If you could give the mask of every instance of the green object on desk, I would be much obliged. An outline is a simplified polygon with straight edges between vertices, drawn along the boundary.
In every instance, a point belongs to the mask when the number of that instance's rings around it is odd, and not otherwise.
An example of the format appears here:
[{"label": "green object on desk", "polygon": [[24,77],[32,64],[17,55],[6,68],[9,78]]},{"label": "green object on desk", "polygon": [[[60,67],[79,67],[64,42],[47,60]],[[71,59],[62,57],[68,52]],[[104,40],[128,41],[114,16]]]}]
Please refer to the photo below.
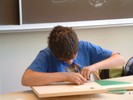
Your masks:
[{"label": "green object on desk", "polygon": [[127,92],[126,90],[110,90],[107,92],[111,93],[118,94],[123,94]]},{"label": "green object on desk", "polygon": [[96,80],[95,82],[103,86],[114,85],[118,85],[131,84],[130,82],[117,81],[107,80]]},{"label": "green object on desk", "polygon": [[[120,81],[106,80],[96,80],[95,82],[101,85],[102,86],[107,86],[116,85],[120,85],[131,84],[131,82],[126,82]],[[123,94],[127,92],[126,90],[122,89],[118,90],[109,90],[108,93],[119,94]]]}]

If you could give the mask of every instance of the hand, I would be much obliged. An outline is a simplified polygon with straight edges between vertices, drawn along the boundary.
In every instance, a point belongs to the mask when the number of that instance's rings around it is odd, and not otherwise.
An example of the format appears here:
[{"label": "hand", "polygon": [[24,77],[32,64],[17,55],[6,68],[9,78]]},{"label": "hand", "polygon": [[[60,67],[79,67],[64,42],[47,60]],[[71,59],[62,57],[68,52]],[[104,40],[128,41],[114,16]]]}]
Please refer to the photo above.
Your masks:
[{"label": "hand", "polygon": [[81,75],[87,80],[89,80],[90,76],[91,73],[97,71],[97,68],[93,66],[88,66],[81,69]]},{"label": "hand", "polygon": [[66,77],[66,81],[68,81],[74,83],[78,85],[81,85],[87,82],[87,81],[80,73],[70,72],[65,72],[64,74]]}]

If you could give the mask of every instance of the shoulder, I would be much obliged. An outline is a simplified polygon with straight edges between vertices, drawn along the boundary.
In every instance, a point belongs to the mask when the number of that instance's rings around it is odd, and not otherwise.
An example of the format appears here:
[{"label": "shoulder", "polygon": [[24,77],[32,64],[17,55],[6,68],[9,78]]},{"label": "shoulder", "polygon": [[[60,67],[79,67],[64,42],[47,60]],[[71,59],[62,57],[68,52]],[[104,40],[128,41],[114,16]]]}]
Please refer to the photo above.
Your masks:
[{"label": "shoulder", "polygon": [[79,42],[79,46],[85,46],[91,43],[87,41],[80,40]]},{"label": "shoulder", "polygon": [[44,48],[46,49],[43,49],[39,52],[42,53],[47,54],[51,54],[51,52],[49,48]]},{"label": "shoulder", "polygon": [[113,52],[111,51],[106,49],[98,45],[94,44],[90,42],[84,41],[79,41],[79,49],[82,50],[83,50],[83,49],[88,51],[92,53],[92,52],[96,53],[94,52]]},{"label": "shoulder", "polygon": [[84,40],[80,41],[79,42],[79,48],[82,47],[80,48],[85,48],[83,47],[88,48],[94,47],[97,46],[87,41],[82,41]]},{"label": "shoulder", "polygon": [[42,49],[38,54],[39,57],[48,57],[52,56],[52,53],[49,48],[44,48],[46,49]]},{"label": "shoulder", "polygon": [[79,42],[79,46],[84,47],[85,47],[89,48],[87,47],[92,48],[97,48],[95,49],[99,48],[103,48],[102,47],[96,44],[86,41],[82,41],[84,40],[80,41]]}]

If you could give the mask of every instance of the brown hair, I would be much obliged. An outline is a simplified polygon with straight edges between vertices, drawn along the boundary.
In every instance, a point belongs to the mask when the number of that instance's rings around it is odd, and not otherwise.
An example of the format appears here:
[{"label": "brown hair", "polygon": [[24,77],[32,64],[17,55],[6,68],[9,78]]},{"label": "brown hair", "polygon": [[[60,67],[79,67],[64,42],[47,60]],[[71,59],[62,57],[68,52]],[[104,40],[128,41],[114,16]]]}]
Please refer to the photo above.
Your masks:
[{"label": "brown hair", "polygon": [[54,27],[50,34],[50,36],[48,38],[48,46],[49,48],[56,57],[59,58],[66,60],[74,59],[73,58],[73,56],[76,55],[76,54],[78,50],[78,38],[76,34],[72,28],[70,27],[69,27],[58,26]]}]

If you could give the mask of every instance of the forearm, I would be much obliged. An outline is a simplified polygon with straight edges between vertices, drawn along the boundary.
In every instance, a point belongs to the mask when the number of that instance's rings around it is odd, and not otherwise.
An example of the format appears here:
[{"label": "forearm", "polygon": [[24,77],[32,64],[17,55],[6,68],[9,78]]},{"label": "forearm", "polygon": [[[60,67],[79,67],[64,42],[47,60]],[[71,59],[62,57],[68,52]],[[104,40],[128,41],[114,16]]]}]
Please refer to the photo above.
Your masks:
[{"label": "forearm", "polygon": [[25,72],[24,76],[22,78],[22,84],[26,86],[37,86],[49,84],[54,82],[58,82],[65,81],[66,77],[65,79],[65,76],[63,72],[57,73],[47,73],[37,72],[29,70],[26,72]]},{"label": "forearm", "polygon": [[117,54],[112,54],[112,56],[107,59],[100,62],[96,63],[91,66],[96,67],[96,69],[105,69],[114,68],[125,65],[126,61],[125,60],[121,55]]}]

